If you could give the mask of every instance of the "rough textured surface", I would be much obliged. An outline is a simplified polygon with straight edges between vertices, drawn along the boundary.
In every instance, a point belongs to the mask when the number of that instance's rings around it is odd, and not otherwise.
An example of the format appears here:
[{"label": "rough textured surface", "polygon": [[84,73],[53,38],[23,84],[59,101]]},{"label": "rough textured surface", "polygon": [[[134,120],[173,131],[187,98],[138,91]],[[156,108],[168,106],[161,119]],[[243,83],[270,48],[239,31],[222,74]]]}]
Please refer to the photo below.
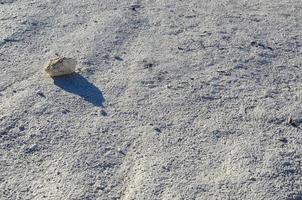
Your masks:
[{"label": "rough textured surface", "polygon": [[[104,0],[0,0],[0,184],[0,199],[100,199],[109,200],[152,199],[174,200],[197,199],[204,200],[231,199],[302,200],[301,142],[302,138],[302,59],[302,0],[296,0],[146,0]],[[50,79],[44,72],[43,65],[55,52],[78,60],[82,72],[68,78]],[[289,115],[294,120],[292,124],[287,123]]]}]

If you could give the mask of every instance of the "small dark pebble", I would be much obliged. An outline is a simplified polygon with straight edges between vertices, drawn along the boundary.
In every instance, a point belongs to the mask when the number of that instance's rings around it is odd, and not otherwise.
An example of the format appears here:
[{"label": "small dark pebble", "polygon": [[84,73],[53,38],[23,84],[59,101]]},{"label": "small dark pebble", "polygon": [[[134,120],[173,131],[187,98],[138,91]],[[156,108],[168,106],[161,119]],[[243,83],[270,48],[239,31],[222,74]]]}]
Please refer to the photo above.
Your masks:
[{"label": "small dark pebble", "polygon": [[161,133],[161,132],[160,128],[155,128],[154,130],[159,133]]},{"label": "small dark pebble", "polygon": [[14,90],[11,92],[15,93],[18,91]]},{"label": "small dark pebble", "polygon": [[20,126],[19,129],[20,131],[24,131],[25,129],[25,127],[24,126]]},{"label": "small dark pebble", "polygon": [[123,155],[126,155],[124,151],[122,150],[118,150],[119,153]]},{"label": "small dark pebble", "polygon": [[297,124],[296,124],[291,116],[289,116],[287,122],[288,124],[294,127],[297,127]]},{"label": "small dark pebble", "polygon": [[104,190],[106,188],[102,186],[98,186],[97,188],[96,186],[96,190]]},{"label": "small dark pebble", "polygon": [[136,9],[141,8],[141,5],[131,5],[130,8],[131,10],[136,11]]},{"label": "small dark pebble", "polygon": [[66,109],[61,112],[64,114],[66,114],[70,112],[70,110]]},{"label": "small dark pebble", "polygon": [[273,51],[273,48],[265,45],[261,43],[255,42],[257,41],[253,41],[249,44],[251,44],[251,46],[260,47],[264,49],[268,49],[272,51]]},{"label": "small dark pebble", "polygon": [[122,58],[118,56],[114,56],[115,59],[119,61],[123,61],[123,59]]},{"label": "small dark pebble", "polygon": [[31,153],[38,150],[38,145],[37,144],[33,144],[33,145],[25,149],[26,154],[27,153]]},{"label": "small dark pebble", "polygon": [[252,46],[256,46],[257,44],[257,42],[253,41],[250,43]]},{"label": "small dark pebble", "polygon": [[101,110],[100,114],[103,116],[107,116],[108,115],[106,111],[102,110]]},{"label": "small dark pebble", "polygon": [[250,181],[256,181],[256,178],[250,178]]},{"label": "small dark pebble", "polygon": [[42,91],[38,91],[35,93],[41,97],[45,98],[46,97]]},{"label": "small dark pebble", "polygon": [[275,50],[271,47],[267,46],[266,48],[272,51]]},{"label": "small dark pebble", "polygon": [[34,26],[38,26],[38,23],[36,22],[32,22],[31,25]]},{"label": "small dark pebble", "polygon": [[12,38],[5,38],[4,41],[7,42],[18,42],[19,40]]},{"label": "small dark pebble", "polygon": [[145,65],[144,63],[144,68],[147,69],[154,67],[153,66],[153,64],[151,63],[146,63]]},{"label": "small dark pebble", "polygon": [[280,138],[279,141],[284,143],[288,143],[288,142],[287,138]]},{"label": "small dark pebble", "polygon": [[110,130],[107,128],[106,128],[102,130],[101,133],[106,133]]}]

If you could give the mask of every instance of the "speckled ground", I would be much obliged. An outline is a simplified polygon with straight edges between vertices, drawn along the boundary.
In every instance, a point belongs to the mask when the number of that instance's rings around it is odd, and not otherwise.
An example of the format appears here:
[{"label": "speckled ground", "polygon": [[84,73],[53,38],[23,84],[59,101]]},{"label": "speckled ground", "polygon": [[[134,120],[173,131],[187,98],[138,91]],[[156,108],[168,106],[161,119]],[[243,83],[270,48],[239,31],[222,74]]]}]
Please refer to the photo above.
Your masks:
[{"label": "speckled ground", "polygon": [[[0,199],[40,199],[157,200],[204,200],[233,199],[274,200],[278,199],[302,200],[301,142],[302,138],[302,38],[302,0],[203,0],[123,0],[85,0],[0,0]],[[56,53],[78,59],[78,73],[71,76],[52,79],[44,72],[44,66]],[[291,115],[292,123],[287,122]]]}]

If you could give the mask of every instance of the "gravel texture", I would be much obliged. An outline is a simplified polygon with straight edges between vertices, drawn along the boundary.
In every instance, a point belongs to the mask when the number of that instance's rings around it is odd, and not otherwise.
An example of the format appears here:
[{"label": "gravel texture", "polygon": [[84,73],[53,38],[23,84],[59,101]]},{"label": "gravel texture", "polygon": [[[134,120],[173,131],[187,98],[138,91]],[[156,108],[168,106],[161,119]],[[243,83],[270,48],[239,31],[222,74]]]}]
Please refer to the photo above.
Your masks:
[{"label": "gravel texture", "polygon": [[[302,194],[302,61],[302,0],[296,0],[90,0],[0,0],[0,199],[61,200],[67,199],[104,200],[220,200],[246,199],[259,200],[302,200]],[[45,64],[57,53],[78,60],[78,74],[51,79],[44,71]]]}]

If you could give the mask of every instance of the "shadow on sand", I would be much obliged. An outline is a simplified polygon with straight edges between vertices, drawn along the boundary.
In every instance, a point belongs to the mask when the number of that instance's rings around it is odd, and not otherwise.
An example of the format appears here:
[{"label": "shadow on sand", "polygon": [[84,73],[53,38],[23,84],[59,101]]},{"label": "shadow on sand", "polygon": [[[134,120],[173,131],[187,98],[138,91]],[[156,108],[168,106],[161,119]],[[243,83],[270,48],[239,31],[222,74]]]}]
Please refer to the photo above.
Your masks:
[{"label": "shadow on sand", "polygon": [[85,78],[81,75],[76,73],[66,76],[57,77],[53,77],[54,83],[56,85],[66,91],[77,95],[81,97],[85,100],[93,104],[94,106],[103,107],[103,102],[105,101],[101,92],[96,86],[91,83]]}]

